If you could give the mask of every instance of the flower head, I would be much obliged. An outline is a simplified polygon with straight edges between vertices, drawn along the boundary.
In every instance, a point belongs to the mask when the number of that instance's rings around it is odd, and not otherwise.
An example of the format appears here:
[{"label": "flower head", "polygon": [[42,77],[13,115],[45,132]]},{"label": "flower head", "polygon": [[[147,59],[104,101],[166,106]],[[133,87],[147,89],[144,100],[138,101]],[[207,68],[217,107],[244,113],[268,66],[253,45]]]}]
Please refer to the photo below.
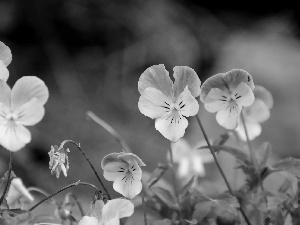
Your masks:
[{"label": "flower head", "polygon": [[142,182],[141,184],[142,172],[140,166],[145,166],[142,160],[137,156],[135,154],[122,152],[123,153],[112,153],[104,157],[101,162],[101,166],[104,171],[104,178],[109,181],[114,181],[113,186],[114,190],[121,194],[125,197],[131,199],[140,193],[142,189]]},{"label": "flower head", "polygon": [[[191,179],[189,178],[195,175],[202,177],[206,175],[204,164],[207,163],[213,162],[213,157],[208,149],[199,150],[198,147],[204,146],[206,142],[202,141],[192,148],[189,144],[185,139],[181,139],[177,142],[171,144],[171,149],[173,153],[173,161],[178,164],[178,174],[179,178],[184,179]],[[166,158],[170,159],[170,154],[168,153]]]},{"label": "flower head", "polygon": [[195,98],[200,95],[200,85],[201,83],[197,75],[193,69],[183,66],[178,66],[174,67],[174,74],[175,82],[173,83],[168,74],[168,72],[163,65],[155,65],[148,68],[141,76],[138,83],[138,89],[141,95],[138,104],[139,109],[141,113],[155,120],[155,128],[166,138],[174,142],[178,141],[183,136],[188,125],[188,121],[185,117],[193,116],[197,114],[199,109],[199,105]]},{"label": "flower head", "polygon": [[68,149],[64,149],[63,147],[59,147],[55,145],[50,147],[52,148],[51,149],[48,154],[49,154],[50,159],[49,164],[49,169],[51,169],[51,174],[55,173],[57,178],[59,178],[61,172],[63,172],[64,176],[67,177],[67,172],[69,168],[69,163],[68,156],[67,154],[71,151]]},{"label": "flower head", "polygon": [[44,105],[47,101],[49,96],[48,89],[42,80],[34,76],[24,76],[17,81],[12,89],[4,81],[0,80],[0,144],[10,151],[18,151],[31,141],[31,132],[24,126],[32,126],[40,122],[43,117],[45,112]]},{"label": "flower head", "polygon": [[[248,132],[249,139],[252,140],[259,136],[261,133],[262,129],[260,123],[261,123],[267,120],[270,116],[270,110],[273,106],[273,99],[272,95],[268,90],[261,86],[257,85],[254,90],[253,92],[255,97],[255,101],[254,102],[251,106],[247,107],[245,107],[244,111],[244,115],[246,127]],[[240,122],[238,127],[237,127],[236,131],[242,140],[245,141],[247,140],[244,128],[243,123]]]},{"label": "flower head", "polygon": [[131,216],[133,214],[134,210],[134,206],[132,202],[128,200],[124,199],[112,199],[114,200],[109,200],[104,206],[104,202],[101,200],[97,200],[91,210],[88,216],[84,216],[79,222],[78,225],[119,225],[120,223],[120,218],[127,217]]},{"label": "flower head", "polygon": [[225,73],[217,74],[206,80],[203,84],[201,90],[200,99],[204,104],[206,110],[212,113],[217,112],[216,119],[219,124],[227,129],[233,129],[237,128],[240,118],[240,114],[242,107],[246,107],[251,105],[254,101],[254,95],[252,91],[254,87],[253,79],[249,73],[243,70],[239,69],[235,69]]},{"label": "flower head", "polygon": [[11,51],[8,46],[7,46],[2,42],[0,40],[0,80],[2,80],[6,82],[9,76],[9,72],[7,68],[7,66],[11,63],[12,59],[12,56]]},{"label": "flower head", "polygon": [[19,208],[24,209],[25,205],[35,200],[34,199],[34,198],[26,188],[20,178],[13,178],[6,197],[7,203],[10,209],[12,209]]}]

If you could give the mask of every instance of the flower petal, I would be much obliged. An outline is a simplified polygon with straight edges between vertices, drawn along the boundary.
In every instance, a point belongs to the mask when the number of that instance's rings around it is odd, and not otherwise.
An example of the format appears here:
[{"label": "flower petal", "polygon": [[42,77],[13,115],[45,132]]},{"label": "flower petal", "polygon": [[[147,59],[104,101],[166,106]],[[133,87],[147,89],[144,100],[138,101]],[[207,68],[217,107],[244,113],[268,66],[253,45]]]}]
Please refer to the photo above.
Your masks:
[{"label": "flower petal", "polygon": [[140,193],[142,189],[142,185],[141,180],[135,179],[131,173],[128,173],[123,176],[124,177],[119,177],[114,181],[113,186],[114,190],[119,193],[123,195],[125,197],[131,199],[133,198]]},{"label": "flower petal", "polygon": [[217,113],[216,118],[217,122],[223,127],[227,129],[236,129],[238,125],[240,117],[241,107],[235,106],[229,106],[226,110],[220,111]]},{"label": "flower petal", "polygon": [[190,166],[194,169],[192,169],[194,173],[202,177],[204,177],[206,174],[203,161],[201,157],[202,156],[195,156],[191,158],[191,164]]},{"label": "flower petal", "polygon": [[222,89],[216,88],[212,88],[208,94],[205,100],[204,105],[205,109],[209,112],[214,113],[218,111],[224,110],[229,106],[230,96],[227,92],[220,90]]},{"label": "flower petal", "polygon": [[2,63],[4,62],[0,60],[0,80],[2,80],[6,82],[9,76],[9,72],[4,63]]},{"label": "flower petal", "polygon": [[134,163],[135,162],[140,166],[146,166],[146,164],[136,155],[132,153],[122,152],[118,155],[118,159],[124,160],[130,164]]},{"label": "flower petal", "polygon": [[183,92],[186,86],[188,86],[188,88],[191,94],[194,98],[198,97],[200,94],[200,88],[201,82],[198,76],[194,70],[186,66],[175,66],[173,70],[174,70],[174,74],[173,75],[175,79],[175,81],[173,87],[174,95],[175,99],[177,99],[179,95]]},{"label": "flower petal", "polygon": [[14,113],[17,117],[16,121],[21,124],[27,126],[31,126],[41,121],[44,116],[45,112],[45,110],[43,106],[40,101],[36,98],[32,98],[30,101],[22,105],[15,110]]},{"label": "flower petal", "polygon": [[160,91],[154,88],[150,87],[149,87],[145,89],[140,97],[138,104],[138,107],[141,113],[153,119],[160,117],[161,117],[167,113],[171,112],[173,107],[173,102],[165,95]]},{"label": "flower petal", "polygon": [[[261,134],[262,129],[260,124],[259,123],[255,123],[249,122],[246,121],[246,126],[248,134],[250,140],[253,140]],[[245,132],[244,127],[242,123],[240,123],[239,126],[235,130],[238,134],[240,138],[244,141],[247,141],[247,138]]]},{"label": "flower petal", "polygon": [[267,120],[270,116],[270,112],[269,108],[263,101],[259,99],[255,99],[254,103],[251,106],[244,108],[246,120],[247,120],[250,122],[261,123]]},{"label": "flower petal", "polygon": [[43,106],[47,101],[49,96],[49,94],[48,89],[44,82],[40,79],[38,77],[32,76],[24,76],[19,79],[15,84],[12,90],[11,95],[11,99],[12,109],[14,110],[21,106],[22,105],[28,102],[33,98],[37,98]]},{"label": "flower petal", "polygon": [[104,202],[101,200],[97,200],[93,206],[91,210],[88,214],[90,217],[94,217],[98,219],[100,221],[102,221],[103,213]]},{"label": "flower petal", "polygon": [[[0,103],[1,103],[7,107],[10,108],[11,106],[11,90],[9,86],[8,87],[7,83],[2,80],[0,80]],[[0,107],[1,109],[1,105]]]},{"label": "flower petal", "polygon": [[99,222],[97,218],[93,217],[85,216],[79,221],[78,225],[99,225],[98,221]]},{"label": "flower petal", "polygon": [[8,66],[11,62],[12,60],[12,56],[10,48],[4,44],[4,43],[0,41],[0,61],[4,61],[2,62],[6,65],[4,66]]},{"label": "flower petal", "polygon": [[[173,160],[175,163],[179,163],[183,157],[185,157],[190,153],[191,149],[191,147],[187,141],[183,138],[182,138],[175,142],[171,142],[171,147],[173,155]],[[170,154],[168,150],[167,154],[167,158],[170,162]]]},{"label": "flower petal", "polygon": [[110,200],[104,205],[103,210],[103,223],[107,223],[114,219],[117,216],[118,219],[125,217],[129,217],[133,214],[134,210],[134,206],[132,202],[130,200],[124,199],[112,199],[114,200]]},{"label": "flower petal", "polygon": [[180,95],[178,98],[175,103],[175,107],[181,114],[182,115],[186,117],[193,116],[197,114],[199,110],[199,105],[196,99],[192,96],[190,91],[189,90],[187,85],[184,90]]},{"label": "flower petal", "polygon": [[235,69],[225,73],[220,73],[213,76],[207,79],[203,84],[201,88],[200,99],[204,104],[206,98],[208,94],[212,88],[218,88],[222,90],[223,91],[230,91],[236,89],[238,85],[242,82],[246,83],[250,88],[252,90],[254,89],[254,85],[252,76],[247,72],[243,70],[239,69]]},{"label": "flower petal", "polygon": [[188,126],[188,122],[186,118],[182,116],[181,116],[178,112],[174,111],[173,112],[155,120],[155,127],[163,136],[171,141],[176,142],[182,137],[184,136],[185,130]]},{"label": "flower petal", "polygon": [[110,181],[114,181],[119,178],[123,178],[126,174],[128,171],[128,167],[129,165],[123,162],[111,162],[109,163],[108,163],[103,167],[104,173],[103,175],[106,180]]},{"label": "flower petal", "polygon": [[239,84],[236,89],[232,92],[231,96],[235,98],[235,101],[238,105],[247,107],[248,106],[252,105],[255,99],[254,95],[252,91],[248,85],[245,83],[243,82]]},{"label": "flower petal", "polygon": [[255,99],[259,99],[263,101],[269,108],[270,110],[273,106],[273,98],[271,92],[270,92],[265,88],[261,86],[257,85],[253,91],[255,98]]},{"label": "flower petal", "polygon": [[138,89],[141,95],[143,93],[146,88],[151,87],[156,89],[164,93],[168,98],[173,99],[173,92],[172,87],[173,83],[169,76],[168,72],[165,68],[163,64],[159,64],[161,65],[154,65],[150,67],[144,71],[139,79],[138,84]]},{"label": "flower petal", "polygon": [[178,166],[178,176],[182,178],[187,176],[188,174],[189,176],[189,170],[190,162],[188,158],[186,157],[185,157],[181,159]]},{"label": "flower petal", "polygon": [[8,150],[14,152],[19,150],[24,147],[27,143],[29,143],[31,139],[31,135],[29,130],[22,125],[20,125],[10,121],[9,121],[5,124],[1,124],[0,127],[0,144]]}]

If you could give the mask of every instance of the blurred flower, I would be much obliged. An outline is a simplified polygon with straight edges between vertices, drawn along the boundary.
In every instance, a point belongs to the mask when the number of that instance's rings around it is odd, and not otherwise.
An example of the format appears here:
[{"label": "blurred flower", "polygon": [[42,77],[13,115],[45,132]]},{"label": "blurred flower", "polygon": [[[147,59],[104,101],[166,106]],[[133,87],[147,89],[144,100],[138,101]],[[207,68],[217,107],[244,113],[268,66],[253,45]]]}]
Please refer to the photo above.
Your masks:
[{"label": "blurred flower", "polygon": [[104,171],[104,178],[109,181],[114,181],[113,186],[114,190],[121,194],[125,197],[131,199],[140,193],[142,189],[142,182],[141,184],[142,172],[140,166],[145,166],[142,160],[137,156],[135,154],[122,152],[123,153],[112,153],[104,157],[101,162],[101,166]]},{"label": "blurred flower", "polygon": [[57,203],[57,207],[54,212],[54,215],[58,218],[62,220],[62,221],[69,220],[73,221],[74,219],[71,211],[74,205],[75,204],[71,202],[71,200],[70,196],[72,195],[71,193],[67,193],[65,196],[64,201],[59,203]]},{"label": "blurred flower", "polygon": [[148,68],[141,76],[138,83],[138,89],[141,95],[138,104],[139,109],[141,113],[155,120],[155,128],[166,138],[174,142],[178,141],[183,136],[188,125],[188,121],[185,117],[193,116],[198,113],[199,107],[197,100],[194,98],[200,95],[200,85],[201,83],[197,75],[193,69],[183,66],[178,66],[174,67],[174,74],[175,82],[173,83],[169,76],[168,72],[163,65],[155,65]]},{"label": "blurred flower", "polygon": [[11,51],[9,47],[4,44],[4,43],[0,41],[0,80],[2,80],[6,82],[9,76],[9,72],[7,68],[7,66],[11,63],[12,57]]},{"label": "blurred flower", "polygon": [[13,178],[6,197],[7,203],[10,209],[14,209],[18,208],[25,209],[25,205],[35,200],[34,199],[34,198],[26,188],[20,178]]},{"label": "blurred flower", "polygon": [[[209,163],[214,161],[213,157],[208,149],[203,149],[199,150],[198,148],[206,145],[206,142],[204,141],[199,142],[193,149],[185,139],[180,139],[179,141],[175,143],[171,143],[171,148],[173,155],[173,161],[178,164],[178,176],[182,179],[189,179],[193,176],[196,175],[202,177],[204,177],[206,174],[204,166],[205,163]],[[170,156],[169,151],[167,155],[168,160],[170,160]]]},{"label": "blurred flower", "polygon": [[68,149],[64,149],[63,147],[59,147],[55,145],[50,147],[52,148],[51,149],[48,154],[49,154],[50,159],[49,164],[49,169],[51,169],[51,174],[55,173],[57,178],[59,178],[61,172],[63,172],[64,176],[67,177],[67,172],[69,168],[69,163],[68,156],[67,154],[71,151]]},{"label": "blurred flower", "polygon": [[249,73],[243,70],[239,69],[235,69],[225,73],[217,74],[206,80],[203,84],[201,88],[200,100],[204,103],[206,110],[212,113],[217,112],[216,119],[218,123],[222,126],[227,129],[236,129],[238,125],[241,111],[243,106],[246,107],[251,105],[254,101],[254,95],[252,91],[254,87],[253,79]]},{"label": "blurred flower", "polygon": [[120,218],[127,217],[131,216],[133,214],[134,210],[134,206],[132,202],[128,200],[124,199],[112,199],[114,200],[109,200],[104,206],[104,202],[101,200],[97,200],[88,216],[84,216],[79,222],[78,225],[119,225],[120,223]]},{"label": "blurred flower", "polygon": [[[254,102],[251,106],[244,108],[244,117],[249,139],[252,140],[259,136],[261,133],[262,129],[260,123],[261,123],[267,120],[270,116],[270,110],[273,106],[273,99],[272,95],[268,90],[261,86],[256,86],[253,92],[255,97],[255,101]],[[240,122],[238,127],[237,127],[236,131],[242,140],[245,141],[247,140],[243,124],[244,123]]]},{"label": "blurred flower", "polygon": [[49,96],[48,89],[42,80],[34,76],[24,76],[17,81],[12,89],[12,91],[5,81],[0,80],[0,144],[10,151],[18,151],[31,141],[31,132],[23,126],[31,126],[36,124],[41,121],[45,112],[44,105],[47,101]]}]

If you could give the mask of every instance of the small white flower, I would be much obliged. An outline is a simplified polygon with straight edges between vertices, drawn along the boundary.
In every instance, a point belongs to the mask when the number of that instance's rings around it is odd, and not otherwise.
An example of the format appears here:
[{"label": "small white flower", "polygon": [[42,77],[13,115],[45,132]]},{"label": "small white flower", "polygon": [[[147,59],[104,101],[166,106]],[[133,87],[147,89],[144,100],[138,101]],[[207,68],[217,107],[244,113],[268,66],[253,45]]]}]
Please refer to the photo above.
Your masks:
[{"label": "small white flower", "polygon": [[[194,175],[198,176],[203,177],[207,174],[206,173],[204,165],[205,163],[209,163],[214,161],[213,157],[208,149],[204,149],[200,150],[198,148],[206,145],[206,142],[202,141],[192,148],[189,144],[185,139],[180,139],[179,141],[175,143],[171,143],[171,149],[173,153],[173,161],[178,164],[178,174],[179,178],[186,180],[190,179]],[[167,157],[169,161],[170,159],[170,155],[168,152]]]},{"label": "small white flower", "polygon": [[142,179],[142,171],[140,166],[146,166],[141,159],[134,154],[121,152],[123,153],[112,153],[104,157],[101,162],[101,166],[104,171],[104,178],[109,181],[114,181],[113,186],[114,190],[122,195],[127,198],[132,199],[141,192],[142,188],[141,177]]},{"label": "small white flower", "polygon": [[6,197],[7,203],[10,209],[12,209],[19,208],[24,209],[25,205],[35,200],[34,199],[34,198],[26,188],[20,178],[13,178],[11,182],[11,184]]},{"label": "small white flower", "polygon": [[[246,126],[248,133],[249,139],[252,140],[259,136],[261,134],[262,128],[260,124],[261,123],[265,122],[270,116],[270,110],[273,106],[273,99],[272,95],[268,90],[261,86],[256,86],[253,92],[255,97],[255,101],[254,102],[251,106],[244,108],[244,117]],[[242,140],[245,141],[247,140],[243,124],[240,120],[239,126],[237,127],[236,131]]]},{"label": "small white flower", "polygon": [[32,126],[40,122],[43,117],[45,112],[44,105],[47,101],[49,96],[48,89],[42,80],[34,76],[24,76],[17,81],[12,89],[4,81],[0,80],[0,144],[8,150],[14,152],[19,150],[31,141],[31,132],[24,126]]},{"label": "small white flower", "polygon": [[10,48],[4,44],[4,43],[0,41],[0,80],[2,80],[6,82],[9,76],[9,72],[7,68],[8,65],[10,64],[12,60],[12,56]]},{"label": "small white flower", "polygon": [[78,225],[119,225],[120,223],[120,218],[127,217],[129,217],[133,214],[134,210],[134,206],[132,202],[128,200],[124,199],[112,199],[114,200],[109,200],[104,206],[104,202],[101,200],[97,200],[91,211],[88,215],[89,216],[85,216],[79,221]]},{"label": "small white flower", "polygon": [[252,91],[254,88],[253,80],[250,74],[243,70],[239,69],[235,69],[228,72],[215,75],[208,79],[204,82],[201,88],[200,100],[204,103],[205,109],[210,112],[213,113],[217,112],[216,119],[218,123],[222,126],[227,129],[236,129],[238,125],[240,118],[240,114],[243,107],[247,107],[254,103],[254,95]]},{"label": "small white flower", "polygon": [[199,105],[195,97],[199,96],[200,92],[200,80],[194,70],[188,67],[182,66],[178,66],[174,67],[174,74],[175,82],[173,83],[168,74],[168,72],[163,65],[155,65],[148,68],[141,76],[138,83],[138,89],[141,95],[138,104],[139,109],[141,113],[155,120],[155,128],[166,138],[174,142],[178,141],[183,136],[188,125],[188,121],[185,117],[193,116],[197,114],[199,110]]},{"label": "small white flower", "polygon": [[49,169],[51,169],[51,174],[55,173],[57,178],[59,178],[61,172],[63,172],[64,176],[67,177],[67,172],[69,168],[68,152],[69,154],[70,150],[68,149],[64,149],[63,147],[59,147],[55,145],[50,147],[52,148],[51,149],[48,154],[50,158],[49,165]]}]

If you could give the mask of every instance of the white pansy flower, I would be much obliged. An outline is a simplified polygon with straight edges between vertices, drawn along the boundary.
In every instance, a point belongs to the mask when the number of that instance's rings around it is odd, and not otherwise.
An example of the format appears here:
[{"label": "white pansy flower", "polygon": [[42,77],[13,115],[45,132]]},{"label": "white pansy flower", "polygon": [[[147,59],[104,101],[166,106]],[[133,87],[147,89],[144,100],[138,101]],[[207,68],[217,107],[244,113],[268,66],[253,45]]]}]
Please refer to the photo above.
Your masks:
[{"label": "white pansy flower", "polygon": [[[254,102],[251,106],[247,107],[244,108],[244,117],[249,139],[252,140],[259,136],[261,134],[262,128],[260,124],[266,121],[270,116],[270,110],[273,106],[273,99],[272,95],[268,90],[261,86],[256,86],[253,92],[255,97],[255,101]],[[247,140],[243,124],[244,123],[240,122],[238,127],[237,127],[236,131],[242,140],[245,141]]]},{"label": "white pansy flower", "polygon": [[[209,149],[205,149],[199,150],[198,148],[206,145],[206,142],[204,141],[199,142],[195,147],[191,147],[188,142],[184,139],[183,138],[178,141],[179,142],[173,143],[171,144],[171,148],[173,155],[173,159],[174,163],[178,164],[178,177],[185,180],[190,178],[195,175],[201,177],[205,177],[206,173],[204,165],[205,163],[209,163],[214,161],[213,157],[210,152]],[[170,155],[168,151],[167,156],[168,160],[170,160]]]},{"label": "white pansy flower", "polygon": [[142,171],[140,166],[146,166],[141,159],[134,154],[121,152],[123,153],[112,153],[104,157],[101,162],[101,166],[104,171],[104,178],[109,181],[114,181],[113,186],[114,190],[122,195],[127,198],[132,199],[141,192],[142,188],[141,177],[142,179]]},{"label": "white pansy flower", "polygon": [[9,151],[18,151],[31,141],[31,132],[24,126],[32,126],[40,122],[43,117],[45,112],[44,105],[47,101],[49,96],[48,89],[42,80],[34,76],[24,76],[17,81],[12,89],[4,81],[0,80],[0,144]]},{"label": "white pansy flower", "polygon": [[109,200],[106,204],[101,200],[97,200],[88,216],[84,216],[79,222],[78,225],[119,225],[120,223],[120,218],[129,217],[133,214],[134,210],[134,206],[132,202],[126,199],[112,199],[114,200]]},{"label": "white pansy flower", "polygon": [[194,70],[185,66],[178,66],[174,67],[174,74],[175,82],[173,83],[169,76],[168,72],[163,65],[155,65],[148,68],[141,76],[138,83],[138,89],[141,95],[138,104],[139,109],[141,113],[155,120],[155,128],[166,138],[174,142],[178,141],[183,136],[188,125],[188,120],[184,117],[194,116],[198,113],[199,105],[195,98],[200,95],[200,80]]},{"label": "white pansy flower", "polygon": [[225,73],[217,74],[211,77],[204,82],[201,88],[200,100],[203,102],[206,110],[212,113],[217,113],[216,118],[217,122],[222,126],[227,129],[236,129],[239,123],[242,107],[247,107],[254,103],[254,95],[252,91],[254,87],[253,79],[249,73],[243,70],[239,69],[235,69]]}]

